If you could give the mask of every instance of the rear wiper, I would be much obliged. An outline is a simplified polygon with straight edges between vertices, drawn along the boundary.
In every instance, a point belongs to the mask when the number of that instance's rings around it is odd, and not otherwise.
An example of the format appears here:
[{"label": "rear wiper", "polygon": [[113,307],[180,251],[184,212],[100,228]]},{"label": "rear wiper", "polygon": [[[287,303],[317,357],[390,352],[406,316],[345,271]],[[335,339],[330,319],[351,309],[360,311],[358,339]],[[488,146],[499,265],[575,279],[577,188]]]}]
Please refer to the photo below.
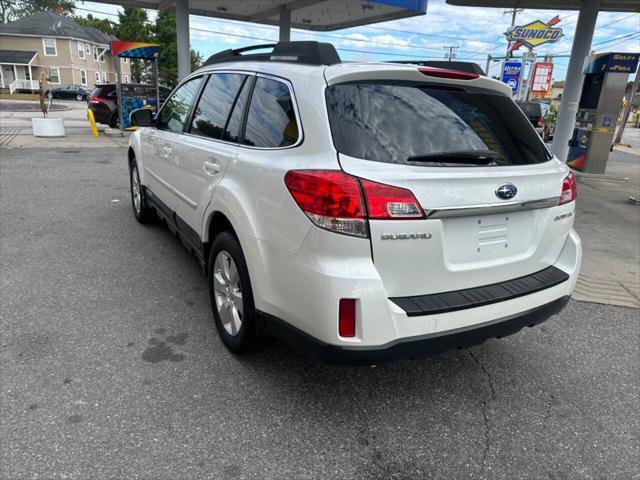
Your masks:
[{"label": "rear wiper", "polygon": [[[495,159],[501,156],[499,153],[492,150],[462,150],[458,151],[449,151],[437,152],[421,155],[411,156],[407,158],[407,162],[421,162],[444,163],[461,163],[479,165],[496,165]],[[445,162],[438,162],[441,160],[445,160]]]}]

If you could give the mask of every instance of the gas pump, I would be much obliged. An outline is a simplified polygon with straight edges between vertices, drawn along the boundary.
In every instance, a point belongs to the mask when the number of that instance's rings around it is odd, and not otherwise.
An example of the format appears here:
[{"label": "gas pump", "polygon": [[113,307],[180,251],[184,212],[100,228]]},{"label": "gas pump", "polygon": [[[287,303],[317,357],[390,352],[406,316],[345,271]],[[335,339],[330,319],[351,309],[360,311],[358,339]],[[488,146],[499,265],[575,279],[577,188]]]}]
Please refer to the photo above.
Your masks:
[{"label": "gas pump", "polygon": [[571,168],[590,173],[604,173],[612,143],[617,122],[622,106],[622,101],[629,74],[635,72],[640,54],[624,53],[604,53],[589,56],[584,71],[584,78],[573,135],[569,143],[569,151],[567,163]]},{"label": "gas pump", "polygon": [[[130,112],[144,106],[149,106],[155,113],[160,106],[159,84],[158,61],[160,49],[160,44],[125,41],[117,41],[115,40],[111,42],[111,54],[119,58],[116,62],[117,82],[117,104],[120,129],[123,130],[130,127],[130,120],[129,116]],[[121,71],[120,70],[120,58],[140,59],[153,61],[154,73],[154,85],[150,85],[156,95],[149,95],[145,88],[139,88],[137,92],[135,87],[128,87],[123,88]]]}]

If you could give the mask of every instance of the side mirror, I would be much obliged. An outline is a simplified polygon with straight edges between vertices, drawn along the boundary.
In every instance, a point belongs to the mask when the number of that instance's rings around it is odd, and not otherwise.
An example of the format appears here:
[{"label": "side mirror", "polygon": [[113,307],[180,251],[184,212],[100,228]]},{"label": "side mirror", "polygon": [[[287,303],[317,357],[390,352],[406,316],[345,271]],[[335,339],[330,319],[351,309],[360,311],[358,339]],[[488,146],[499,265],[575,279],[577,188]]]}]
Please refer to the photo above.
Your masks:
[{"label": "side mirror", "polygon": [[145,127],[154,126],[154,121],[153,112],[147,108],[142,108],[134,110],[130,113],[130,122],[132,126]]}]

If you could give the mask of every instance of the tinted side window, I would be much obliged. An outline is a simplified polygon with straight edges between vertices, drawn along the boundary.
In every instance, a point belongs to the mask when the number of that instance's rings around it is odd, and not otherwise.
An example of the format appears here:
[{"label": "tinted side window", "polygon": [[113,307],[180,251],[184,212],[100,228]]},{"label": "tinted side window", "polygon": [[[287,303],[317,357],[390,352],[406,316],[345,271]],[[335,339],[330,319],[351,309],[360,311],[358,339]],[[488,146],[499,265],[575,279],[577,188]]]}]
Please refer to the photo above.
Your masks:
[{"label": "tinted side window", "polygon": [[248,115],[244,141],[243,144],[259,147],[285,147],[293,144],[298,140],[299,132],[290,92],[286,84],[273,80],[259,77],[256,82],[252,97]]},{"label": "tinted side window", "polygon": [[203,77],[196,77],[183,84],[167,101],[160,112],[157,124],[158,128],[175,132],[182,132],[189,112],[190,107],[196,95]]},{"label": "tinted side window", "polygon": [[220,73],[218,74],[214,73],[210,77],[204,89],[194,113],[193,121],[191,127],[191,133],[216,139],[221,139],[225,126],[228,117],[238,92],[246,76],[240,74]]},{"label": "tinted side window", "polygon": [[251,79],[247,79],[244,84],[240,93],[237,98],[233,111],[229,120],[228,125],[223,137],[224,140],[232,142],[239,142],[240,139],[243,116],[250,93],[251,89]]}]

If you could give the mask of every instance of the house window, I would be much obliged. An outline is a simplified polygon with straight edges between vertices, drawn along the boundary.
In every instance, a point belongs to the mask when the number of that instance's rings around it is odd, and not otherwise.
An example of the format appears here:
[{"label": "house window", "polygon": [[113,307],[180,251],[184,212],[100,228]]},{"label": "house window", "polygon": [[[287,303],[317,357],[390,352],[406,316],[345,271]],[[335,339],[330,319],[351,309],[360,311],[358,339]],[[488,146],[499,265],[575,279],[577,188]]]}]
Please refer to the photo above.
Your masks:
[{"label": "house window", "polygon": [[49,83],[54,84],[60,84],[60,72],[58,67],[49,67],[48,72],[48,74],[50,78]]},{"label": "house window", "polygon": [[129,75],[124,75],[124,83],[127,83],[128,85],[130,78],[129,80]]},{"label": "house window", "polygon": [[91,52],[91,47],[88,43],[86,44],[85,45],[85,52],[88,56]]},{"label": "house window", "polygon": [[106,72],[102,72],[102,79],[103,83],[107,83],[107,74]]},{"label": "house window", "polygon": [[98,61],[98,49],[99,48],[95,47],[93,49],[93,57],[94,61]]},{"label": "house window", "polygon": [[43,38],[43,44],[44,52],[45,56],[57,56],[56,40],[52,38]]},{"label": "house window", "polygon": [[85,58],[85,50],[84,43],[82,42],[78,42],[78,56],[83,59]]},{"label": "house window", "polygon": [[100,82],[100,72],[95,72],[95,82],[98,83]]},{"label": "house window", "polygon": [[80,73],[81,84],[83,85],[87,85],[87,74],[85,70],[81,70]]}]

